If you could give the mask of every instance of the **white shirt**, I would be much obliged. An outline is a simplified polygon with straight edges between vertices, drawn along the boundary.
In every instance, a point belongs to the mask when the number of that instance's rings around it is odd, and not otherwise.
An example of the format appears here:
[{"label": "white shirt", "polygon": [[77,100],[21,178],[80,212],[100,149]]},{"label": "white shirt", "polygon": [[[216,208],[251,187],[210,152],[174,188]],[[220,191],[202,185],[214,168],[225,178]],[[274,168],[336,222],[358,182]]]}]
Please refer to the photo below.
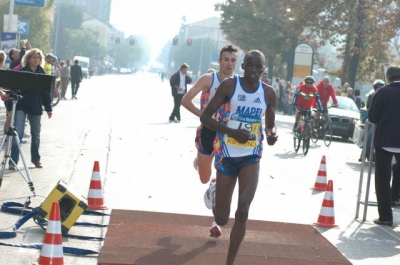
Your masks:
[{"label": "white shirt", "polygon": [[179,90],[178,88],[177,93],[180,94],[184,94],[185,90],[186,80],[185,76],[186,77],[181,71],[179,71],[180,77],[180,81],[179,88],[182,88],[182,90]]}]

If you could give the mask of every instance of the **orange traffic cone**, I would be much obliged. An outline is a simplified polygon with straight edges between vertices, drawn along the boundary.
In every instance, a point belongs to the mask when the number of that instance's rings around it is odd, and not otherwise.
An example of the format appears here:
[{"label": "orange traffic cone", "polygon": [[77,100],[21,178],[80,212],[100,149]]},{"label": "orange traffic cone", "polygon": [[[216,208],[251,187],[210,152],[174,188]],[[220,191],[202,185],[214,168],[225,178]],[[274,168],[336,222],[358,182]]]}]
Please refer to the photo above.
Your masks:
[{"label": "orange traffic cone", "polygon": [[91,180],[88,197],[88,205],[87,209],[93,210],[97,210],[108,209],[108,207],[104,205],[102,186],[99,167],[99,162],[95,161]]},{"label": "orange traffic cone", "polygon": [[317,222],[313,224],[314,226],[330,228],[338,227],[336,224],[335,226],[334,207],[333,184],[332,180],[329,180],[327,188],[320,212]]},{"label": "orange traffic cone", "polygon": [[317,176],[314,187],[312,188],[315,190],[321,191],[325,191],[327,187],[327,183],[326,164],[326,159],[324,155],[323,154],[321,161]]},{"label": "orange traffic cone", "polygon": [[44,237],[43,244],[38,262],[36,262],[32,265],[64,265],[63,254],[62,238],[61,229],[61,222],[60,213],[59,202],[53,202],[47,227],[45,236]]}]

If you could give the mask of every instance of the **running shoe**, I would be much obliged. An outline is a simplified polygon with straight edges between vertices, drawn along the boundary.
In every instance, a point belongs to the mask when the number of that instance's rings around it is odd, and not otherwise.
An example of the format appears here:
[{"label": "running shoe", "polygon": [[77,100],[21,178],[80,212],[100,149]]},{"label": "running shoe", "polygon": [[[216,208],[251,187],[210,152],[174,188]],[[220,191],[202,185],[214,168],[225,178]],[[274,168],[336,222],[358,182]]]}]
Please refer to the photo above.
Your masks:
[{"label": "running shoe", "polygon": [[217,237],[221,236],[221,229],[219,225],[214,221],[213,221],[210,231],[210,235],[209,235],[210,237],[219,238]]},{"label": "running shoe", "polygon": [[204,195],[204,200],[205,204],[208,209],[212,209],[213,205],[214,205],[215,191],[216,179],[214,178],[212,179],[211,179],[209,187],[206,191]]}]

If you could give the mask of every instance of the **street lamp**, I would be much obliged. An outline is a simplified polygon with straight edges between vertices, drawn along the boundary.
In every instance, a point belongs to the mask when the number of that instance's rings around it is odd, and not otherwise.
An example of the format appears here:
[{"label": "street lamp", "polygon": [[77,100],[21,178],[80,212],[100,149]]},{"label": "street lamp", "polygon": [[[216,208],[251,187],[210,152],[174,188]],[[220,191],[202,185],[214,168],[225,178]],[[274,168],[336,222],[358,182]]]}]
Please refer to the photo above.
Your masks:
[{"label": "street lamp", "polygon": [[54,47],[54,53],[57,57],[57,53],[58,37],[59,20],[60,14],[60,4],[59,0],[56,0],[57,17],[56,26],[55,36]]}]

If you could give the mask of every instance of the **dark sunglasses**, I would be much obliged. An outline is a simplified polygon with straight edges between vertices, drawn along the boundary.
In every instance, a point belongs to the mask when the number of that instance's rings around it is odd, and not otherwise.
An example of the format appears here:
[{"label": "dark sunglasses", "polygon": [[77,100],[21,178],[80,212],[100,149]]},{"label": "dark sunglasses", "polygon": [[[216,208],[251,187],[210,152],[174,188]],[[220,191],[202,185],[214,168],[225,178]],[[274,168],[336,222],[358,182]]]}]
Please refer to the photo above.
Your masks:
[{"label": "dark sunglasses", "polygon": [[313,84],[313,82],[306,82],[306,84]]}]

